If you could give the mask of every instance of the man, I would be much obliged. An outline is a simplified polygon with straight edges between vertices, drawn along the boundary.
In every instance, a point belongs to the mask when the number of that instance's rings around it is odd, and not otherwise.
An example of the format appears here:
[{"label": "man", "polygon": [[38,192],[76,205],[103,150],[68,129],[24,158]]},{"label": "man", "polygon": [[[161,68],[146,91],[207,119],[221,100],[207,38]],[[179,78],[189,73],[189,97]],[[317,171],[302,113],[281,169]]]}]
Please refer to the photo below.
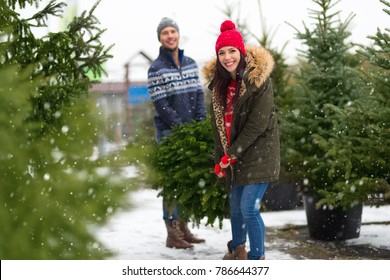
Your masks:
[{"label": "man", "polygon": [[[161,44],[158,57],[152,64],[148,71],[148,91],[155,107],[154,123],[156,130],[156,139],[159,144],[162,138],[169,135],[173,126],[190,122],[194,120],[204,120],[206,117],[206,113],[204,93],[200,82],[198,69],[197,65],[193,59],[184,55],[184,51],[178,48],[180,39],[179,28],[176,22],[169,18],[163,18],[160,22],[157,28],[158,39]],[[184,249],[193,247],[192,243],[201,243],[206,240],[197,238],[190,232],[185,221],[181,220],[178,207],[169,212],[163,200],[163,218],[166,224],[167,232],[166,246],[170,248]]]}]

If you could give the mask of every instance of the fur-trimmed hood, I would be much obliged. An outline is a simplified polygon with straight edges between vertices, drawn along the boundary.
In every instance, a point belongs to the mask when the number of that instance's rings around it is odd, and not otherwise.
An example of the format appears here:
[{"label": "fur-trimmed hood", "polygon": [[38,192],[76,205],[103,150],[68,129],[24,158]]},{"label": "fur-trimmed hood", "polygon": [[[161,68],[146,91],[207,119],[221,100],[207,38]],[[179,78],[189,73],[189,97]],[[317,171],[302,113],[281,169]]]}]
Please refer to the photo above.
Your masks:
[{"label": "fur-trimmed hood", "polygon": [[[272,54],[266,49],[262,47],[254,46],[246,46],[246,50],[247,56],[246,55],[247,64],[246,69],[244,73],[244,82],[248,85],[253,85],[257,88],[260,88],[267,80],[270,76],[273,70],[275,63]],[[211,60],[204,66],[202,70],[202,74],[206,82],[207,87],[211,83],[213,79],[216,66],[216,58]]]}]

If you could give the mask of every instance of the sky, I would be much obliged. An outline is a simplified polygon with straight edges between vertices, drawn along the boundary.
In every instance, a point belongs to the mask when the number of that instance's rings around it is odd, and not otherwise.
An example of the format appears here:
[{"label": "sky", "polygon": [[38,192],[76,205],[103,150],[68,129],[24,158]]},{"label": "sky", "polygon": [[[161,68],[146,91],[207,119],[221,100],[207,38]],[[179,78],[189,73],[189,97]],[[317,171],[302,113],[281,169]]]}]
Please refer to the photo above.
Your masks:
[{"label": "sky", "polygon": [[[303,23],[310,25],[315,22],[309,18],[309,8],[318,10],[319,6],[312,0],[200,0],[193,1],[178,0],[101,0],[94,14],[99,19],[102,28],[107,29],[102,38],[103,44],[108,46],[114,44],[111,53],[114,57],[107,62],[105,66],[108,76],[103,78],[103,81],[124,81],[124,65],[130,61],[130,81],[146,81],[148,62],[139,54],[140,50],[152,58],[157,57],[160,44],[157,38],[157,26],[162,17],[169,17],[175,20],[179,25],[181,38],[179,47],[185,50],[185,54],[195,59],[200,68],[215,55],[214,47],[221,23],[227,18],[223,11],[228,6],[236,7],[232,19],[244,19],[251,31],[259,37],[261,36],[261,30],[265,29],[269,34],[273,34],[271,47],[280,51],[287,44],[283,52],[287,58],[287,63],[295,63],[297,56],[297,49],[302,49],[301,42],[295,39],[296,31],[293,27],[303,31]],[[382,29],[388,27],[389,17],[383,10],[386,6],[378,0],[341,0],[334,6],[333,11],[341,11],[340,17],[343,22],[350,14],[355,15],[349,27],[352,34],[351,41],[363,44],[373,43],[366,36],[374,35],[378,27]],[[76,4],[79,15],[83,10],[88,10],[98,1],[94,0],[62,0],[71,4]],[[58,23],[51,21],[50,32],[58,28]],[[256,44],[255,39],[245,42],[249,44]],[[259,3],[260,2],[263,19],[261,21]]]},{"label": "sky", "polygon": [[[157,57],[160,43],[158,42],[156,28],[162,17],[170,17],[178,23],[180,30],[181,38],[180,47],[184,49],[186,54],[194,58],[201,69],[202,65],[214,56],[214,48],[220,25],[226,17],[223,11],[229,4],[237,8],[233,18],[245,19],[250,29],[253,33],[261,35],[262,25],[258,0],[198,0],[194,1],[172,0],[143,0],[139,1],[125,0],[102,0],[96,10],[95,14],[101,22],[102,27],[107,28],[103,38],[106,45],[115,44],[112,50],[114,57],[106,66],[109,75],[105,80],[122,80],[124,73],[124,64],[130,61],[130,80],[139,80],[146,79],[147,66],[143,65],[146,61],[138,54],[141,50],[153,58]],[[289,24],[303,31],[303,21],[307,24],[313,23],[308,14],[308,9],[319,9],[318,5],[311,0],[260,0],[265,29],[274,34],[272,46],[281,50],[283,45],[287,43],[284,52],[288,58],[287,62],[292,63],[296,58],[296,49],[300,47],[300,42],[294,38],[296,31]],[[378,0],[342,0],[334,7],[333,11],[341,11],[341,19],[345,20],[351,13],[356,14],[350,25],[351,39],[355,42],[369,44],[373,42],[366,37],[375,33],[378,27],[382,29],[389,26],[389,16],[382,10],[386,7]],[[78,11],[87,10],[97,1],[94,0],[78,0]],[[250,41],[246,43],[256,43]]]},{"label": "sky", "polygon": [[[130,193],[129,198],[132,208],[121,211],[114,215],[107,224],[95,231],[98,239],[108,248],[115,252],[113,260],[219,260],[226,252],[226,243],[231,237],[230,223],[228,219],[223,220],[223,228],[219,229],[217,220],[213,227],[201,224],[199,228],[191,229],[192,233],[199,237],[207,238],[205,244],[196,244],[192,250],[173,250],[165,247],[166,230],[162,217],[162,206],[161,197],[157,197],[158,191],[150,189],[140,189]],[[362,217],[362,224],[359,238],[351,239],[344,241],[351,245],[370,244],[372,248],[390,249],[390,225],[382,223],[390,220],[390,205],[377,207],[364,206]],[[266,227],[286,228],[290,225],[302,226],[307,224],[305,211],[300,208],[295,210],[263,212],[262,216]],[[278,249],[293,246],[298,246],[296,242],[270,242],[266,240],[265,247],[266,260],[293,260],[296,258]],[[122,178],[133,178],[139,176],[137,168],[133,166],[123,167]]]}]

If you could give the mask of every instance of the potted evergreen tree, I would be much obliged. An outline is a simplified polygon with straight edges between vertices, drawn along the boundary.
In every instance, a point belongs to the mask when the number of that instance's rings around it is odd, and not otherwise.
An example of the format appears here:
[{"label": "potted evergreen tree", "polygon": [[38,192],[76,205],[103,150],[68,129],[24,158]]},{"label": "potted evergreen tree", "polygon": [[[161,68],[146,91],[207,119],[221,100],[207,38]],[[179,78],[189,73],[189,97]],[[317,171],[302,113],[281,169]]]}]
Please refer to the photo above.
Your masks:
[{"label": "potted evergreen tree", "polygon": [[[351,35],[346,29],[353,18],[352,14],[343,22],[337,18],[340,12],[333,12],[334,0],[312,0],[320,9],[310,11],[311,18],[315,19],[315,24],[311,26],[304,25],[304,30],[300,31],[295,27],[297,38],[303,41],[304,49],[300,50],[301,59],[299,72],[295,74],[296,86],[292,108],[286,116],[286,121],[281,130],[286,136],[286,159],[290,169],[301,179],[304,192],[303,196],[310,236],[317,239],[330,240],[355,238],[359,236],[362,211],[362,197],[356,196],[352,203],[344,199],[345,195],[336,188],[345,176],[337,171],[333,172],[328,146],[324,145],[324,141],[329,141],[335,133],[335,124],[340,124],[341,120],[328,106],[339,108],[347,105],[361,94],[362,83],[354,69],[358,64],[358,60],[350,52],[352,45],[345,40]],[[330,196],[338,199],[329,201]]]},{"label": "potted evergreen tree", "polygon": [[[344,175],[334,184],[334,192],[326,192],[324,201],[333,204],[338,201],[337,192],[344,194],[342,199],[350,204],[356,201],[364,201],[368,204],[379,206],[390,201],[390,196],[390,113],[390,101],[389,97],[390,89],[390,51],[389,47],[390,37],[390,30],[381,31],[379,28],[374,36],[368,36],[374,41],[372,46],[360,46],[358,53],[362,55],[359,70],[360,76],[364,82],[364,89],[361,96],[342,107],[337,107],[330,104],[326,106],[335,114],[339,121],[334,123],[335,128],[330,138],[320,142],[328,152],[332,173],[338,172]],[[390,9],[390,3],[384,0],[380,1]],[[383,10],[390,15],[389,10]]]}]

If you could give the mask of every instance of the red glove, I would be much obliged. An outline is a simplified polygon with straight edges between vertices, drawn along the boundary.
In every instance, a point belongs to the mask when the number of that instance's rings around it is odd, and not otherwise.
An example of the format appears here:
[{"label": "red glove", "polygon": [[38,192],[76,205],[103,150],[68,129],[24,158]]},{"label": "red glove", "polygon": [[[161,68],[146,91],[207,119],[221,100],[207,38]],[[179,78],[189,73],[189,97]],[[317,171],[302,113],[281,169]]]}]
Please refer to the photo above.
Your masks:
[{"label": "red glove", "polygon": [[225,165],[227,165],[229,163],[230,159],[231,158],[227,155],[225,155],[221,158],[221,162]]},{"label": "red glove", "polygon": [[236,162],[236,158],[233,158],[233,159],[228,156],[229,155],[224,155],[221,159],[221,163],[222,163],[221,167],[226,168],[230,165],[235,163]]},{"label": "red glove", "polygon": [[215,166],[214,171],[216,175],[220,178],[225,177],[225,170],[222,169],[220,165],[221,164],[215,164]]}]

